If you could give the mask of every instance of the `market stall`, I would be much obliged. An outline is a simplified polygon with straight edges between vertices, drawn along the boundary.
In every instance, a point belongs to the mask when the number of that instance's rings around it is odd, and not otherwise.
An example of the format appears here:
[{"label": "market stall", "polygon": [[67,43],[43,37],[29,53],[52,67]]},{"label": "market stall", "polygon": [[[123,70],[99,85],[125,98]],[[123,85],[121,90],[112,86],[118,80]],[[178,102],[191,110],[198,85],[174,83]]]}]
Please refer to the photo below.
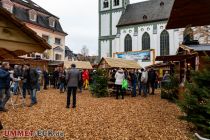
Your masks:
[{"label": "market stall", "polygon": [[117,68],[132,69],[140,69],[141,67],[136,61],[132,60],[128,60],[117,58],[102,58],[99,64],[98,63],[98,68],[102,68],[109,69]]},{"label": "market stall", "polygon": [[[128,74],[129,70],[137,69],[136,70],[142,69],[140,68],[142,67],[138,64],[139,63],[133,60],[128,60],[117,58],[102,58],[99,64],[98,63],[98,68],[101,69],[107,69],[109,74],[108,89],[109,95],[113,95],[115,94],[115,90],[114,86],[115,82],[116,81],[112,80],[114,75],[115,75],[116,70],[120,68],[124,69]],[[130,91],[128,93],[130,94],[131,89],[130,88],[126,91]]]},{"label": "market stall", "polygon": [[66,68],[70,68],[72,64],[75,64],[76,66],[76,68],[81,69],[86,69],[90,70],[93,69],[92,66],[89,61],[64,61],[64,67]]}]

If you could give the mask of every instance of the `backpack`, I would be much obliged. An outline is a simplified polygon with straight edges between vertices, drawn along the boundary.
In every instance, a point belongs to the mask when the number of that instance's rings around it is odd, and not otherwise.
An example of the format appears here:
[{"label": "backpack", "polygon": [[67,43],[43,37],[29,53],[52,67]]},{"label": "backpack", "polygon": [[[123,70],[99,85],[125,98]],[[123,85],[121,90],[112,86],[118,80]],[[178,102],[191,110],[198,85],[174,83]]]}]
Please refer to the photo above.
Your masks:
[{"label": "backpack", "polygon": [[122,89],[128,89],[128,81],[124,79],[122,83]]}]

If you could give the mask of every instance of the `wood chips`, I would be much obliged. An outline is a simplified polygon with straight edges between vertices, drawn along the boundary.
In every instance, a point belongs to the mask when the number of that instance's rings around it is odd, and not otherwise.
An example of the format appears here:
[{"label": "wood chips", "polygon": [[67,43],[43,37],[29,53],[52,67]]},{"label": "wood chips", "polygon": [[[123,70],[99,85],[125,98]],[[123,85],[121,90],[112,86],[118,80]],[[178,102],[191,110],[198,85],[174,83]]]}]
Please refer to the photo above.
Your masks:
[{"label": "wood chips", "polygon": [[[138,97],[134,98],[126,96],[124,100],[117,100],[113,97],[99,99],[91,96],[87,91],[83,93],[77,93],[77,109],[66,109],[66,94],[60,94],[58,90],[51,89],[49,90],[38,93],[38,104],[31,108],[27,107],[24,108],[20,107],[13,111],[12,106],[8,106],[9,111],[6,113],[0,113],[0,119],[4,126],[4,130],[34,130],[34,131],[42,129],[47,130],[62,131],[66,134],[64,138],[54,138],[57,139],[64,139],[69,140],[73,139],[90,140],[102,139],[107,140],[173,140],[184,140],[189,139],[189,129],[187,123],[179,120],[178,117],[182,114],[176,105],[160,98],[159,94],[154,96],[149,96],[148,98]],[[2,131],[0,131],[0,139],[2,139]],[[29,99],[27,99],[27,104],[31,103]],[[35,137],[34,139],[40,139],[42,138]],[[52,138],[44,138],[47,139],[54,139]]]}]

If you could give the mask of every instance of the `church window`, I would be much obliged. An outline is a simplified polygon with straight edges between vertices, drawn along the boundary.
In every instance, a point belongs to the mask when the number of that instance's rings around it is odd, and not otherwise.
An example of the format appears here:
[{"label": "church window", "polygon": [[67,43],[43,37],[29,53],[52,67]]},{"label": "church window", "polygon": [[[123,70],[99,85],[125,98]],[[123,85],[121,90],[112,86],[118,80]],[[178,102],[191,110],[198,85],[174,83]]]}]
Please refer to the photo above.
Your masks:
[{"label": "church window", "polygon": [[149,50],[150,48],[150,35],[146,32],[145,32],[142,37],[142,50]]},{"label": "church window", "polygon": [[114,6],[119,6],[119,0],[114,0]]},{"label": "church window", "polygon": [[109,7],[109,3],[108,0],[104,0],[103,5],[104,8],[108,8]]},{"label": "church window", "polygon": [[126,36],[124,42],[125,48],[125,52],[132,51],[132,38],[129,34],[127,35]]},{"label": "church window", "polygon": [[169,33],[165,30],[163,31],[162,32],[160,36],[160,56],[164,56],[169,55]]}]

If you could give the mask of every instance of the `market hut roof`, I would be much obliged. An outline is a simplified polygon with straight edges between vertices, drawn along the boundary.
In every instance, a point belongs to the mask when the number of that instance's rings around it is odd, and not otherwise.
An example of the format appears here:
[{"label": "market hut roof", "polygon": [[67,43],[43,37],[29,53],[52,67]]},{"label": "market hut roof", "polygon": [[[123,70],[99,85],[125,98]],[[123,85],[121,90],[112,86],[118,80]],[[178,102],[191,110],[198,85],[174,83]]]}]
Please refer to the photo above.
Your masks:
[{"label": "market hut roof", "polygon": [[198,26],[209,25],[210,23],[210,0],[175,0],[171,13],[168,23],[166,28],[168,29],[183,28],[190,24],[193,26]]},{"label": "market hut roof", "polygon": [[99,68],[100,67],[100,65],[104,65],[102,63],[105,61],[106,62],[108,66],[107,68],[121,68],[134,69],[138,69],[142,67],[135,61],[133,60],[128,60],[117,58],[102,58],[99,64]]},{"label": "market hut roof", "polygon": [[51,47],[46,41],[36,34],[36,32],[35,32],[29,28],[23,23],[13,15],[9,12],[3,8],[0,7],[0,54],[0,59],[13,58],[17,58],[17,56],[19,56],[34,52],[42,53],[47,49],[51,49]]},{"label": "market hut roof", "polygon": [[76,68],[81,69],[92,69],[92,66],[89,61],[64,61],[64,67],[69,68],[71,67],[71,64],[75,64],[76,66]]}]

